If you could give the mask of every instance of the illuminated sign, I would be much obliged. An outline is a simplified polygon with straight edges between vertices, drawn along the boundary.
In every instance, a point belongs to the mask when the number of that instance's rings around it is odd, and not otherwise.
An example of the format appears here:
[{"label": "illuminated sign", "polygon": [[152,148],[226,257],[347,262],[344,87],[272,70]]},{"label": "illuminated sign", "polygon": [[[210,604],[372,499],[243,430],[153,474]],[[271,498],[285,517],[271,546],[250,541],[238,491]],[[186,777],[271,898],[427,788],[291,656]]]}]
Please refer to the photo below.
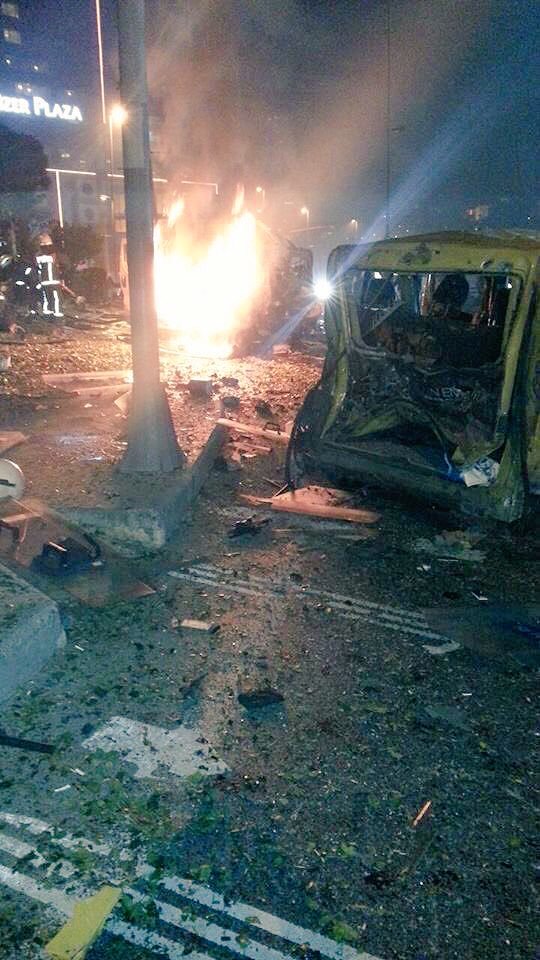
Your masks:
[{"label": "illuminated sign", "polygon": [[66,104],[50,103],[38,95],[31,98],[17,97],[0,94],[0,113],[8,113],[26,116],[32,116],[49,119],[58,119],[73,122],[82,122],[83,118],[80,108],[72,104]]}]

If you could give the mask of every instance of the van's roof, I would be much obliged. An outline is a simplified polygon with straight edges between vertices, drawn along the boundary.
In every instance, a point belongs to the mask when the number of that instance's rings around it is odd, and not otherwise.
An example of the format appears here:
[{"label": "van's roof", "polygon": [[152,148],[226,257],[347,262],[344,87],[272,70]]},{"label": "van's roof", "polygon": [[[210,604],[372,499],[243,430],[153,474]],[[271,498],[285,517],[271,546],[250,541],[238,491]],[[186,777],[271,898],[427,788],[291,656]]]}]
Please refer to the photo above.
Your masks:
[{"label": "van's roof", "polygon": [[400,245],[407,244],[432,243],[449,244],[462,244],[482,248],[490,247],[497,248],[512,248],[524,251],[540,250],[540,233],[535,231],[501,230],[497,231],[445,231],[415,235],[409,235],[378,241],[372,246],[392,244]]}]

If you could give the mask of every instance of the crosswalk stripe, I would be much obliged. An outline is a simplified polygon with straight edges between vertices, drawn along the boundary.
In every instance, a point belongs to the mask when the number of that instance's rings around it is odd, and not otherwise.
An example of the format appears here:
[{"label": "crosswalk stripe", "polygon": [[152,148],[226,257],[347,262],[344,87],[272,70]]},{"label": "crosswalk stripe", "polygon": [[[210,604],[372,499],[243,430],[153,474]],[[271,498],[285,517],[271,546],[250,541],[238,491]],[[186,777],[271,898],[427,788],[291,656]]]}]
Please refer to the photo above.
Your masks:
[{"label": "crosswalk stripe", "polygon": [[[106,927],[107,932],[134,945],[143,947],[154,952],[164,954],[171,960],[186,960],[186,947],[180,943],[169,939],[153,931],[140,928],[121,920],[113,918],[107,922]],[[189,952],[189,960],[215,960],[209,954],[194,952]]]},{"label": "crosswalk stripe", "polygon": [[[351,606],[359,606],[378,611],[385,611],[393,615],[415,620],[422,624],[426,623],[424,614],[387,604],[382,604],[364,599],[329,591],[310,588],[301,584],[296,584],[282,578],[272,579],[272,589],[280,589],[284,592],[291,591],[295,593],[327,597],[331,599],[343,602]],[[188,568],[190,572],[195,573],[202,570],[207,575],[228,576],[241,583],[257,583],[266,588],[268,584],[268,578],[249,573],[249,580],[243,580],[237,577],[234,570],[227,568],[220,568],[210,564],[198,564]]]},{"label": "crosswalk stripe", "polygon": [[[182,929],[222,948],[251,960],[294,960],[291,956],[266,945],[252,940],[246,943],[239,943],[239,935],[233,930],[219,926],[200,917],[187,916],[182,910],[166,901],[153,899],[161,920]],[[150,903],[150,897],[130,888],[125,892],[137,902]]]},{"label": "crosswalk stripe", "polygon": [[59,845],[67,849],[76,849],[82,847],[92,853],[106,856],[110,854],[112,847],[108,844],[91,841],[68,834],[62,836],[54,834],[54,828],[45,822],[38,819],[23,815],[13,814],[8,812],[0,811],[0,821],[18,829],[22,827],[27,829],[31,833],[38,836],[44,833],[49,833],[48,841]]},{"label": "crosswalk stripe", "polygon": [[[0,863],[0,882],[14,891],[55,909],[63,917],[71,917],[78,898],[66,894],[63,890],[51,887],[46,887],[25,874],[11,870]],[[112,918],[107,923],[105,929],[114,935],[132,944],[145,947],[156,953],[165,954],[171,960],[185,960],[186,949],[181,944],[177,943],[152,931],[148,931],[123,921]],[[190,953],[189,960],[214,960],[208,954]]]},{"label": "crosswalk stripe", "polygon": [[[379,960],[374,956],[337,942],[319,933],[282,919],[256,907],[240,901],[228,904],[222,895],[189,879],[164,875],[158,882],[163,891],[177,895],[246,925],[241,932],[219,924],[181,908],[166,900],[155,898],[131,887],[124,891],[134,902],[156,907],[160,921],[247,960],[293,960],[293,955],[258,941],[252,934],[258,930],[294,944],[307,946],[329,960]],[[16,891],[55,909],[64,916],[71,916],[76,900],[89,895],[86,887],[76,883],[70,887],[70,894],[58,887],[46,886],[28,875],[12,869],[0,863],[0,883]],[[104,928],[112,935],[175,960],[189,956],[187,960],[216,960],[210,954],[191,951],[182,943],[147,929],[112,916]],[[47,861],[37,849],[24,841],[0,832],[0,849],[17,859],[33,854],[32,868],[47,868]],[[0,819],[13,827],[26,829],[29,833],[47,834],[47,841],[51,839],[52,827],[42,820],[0,811]],[[57,842],[66,846],[78,845],[105,856],[112,849],[109,845],[67,835],[57,838]],[[147,877],[153,870],[141,859],[137,870],[139,877]]]},{"label": "crosswalk stripe", "polygon": [[14,871],[0,864],[0,882],[15,891],[26,895],[48,906],[52,906],[64,916],[71,916],[76,900],[62,890],[52,887],[46,887],[25,874]]},{"label": "crosswalk stripe", "polygon": [[339,944],[324,935],[309,930],[275,916],[261,909],[239,901],[228,905],[221,895],[188,879],[173,877],[163,877],[160,884],[166,889],[238,920],[246,922],[255,927],[299,945],[307,946],[332,960],[377,960],[364,953],[360,953],[345,944]]},{"label": "crosswalk stripe", "polygon": [[36,869],[42,868],[47,866],[50,872],[55,871],[58,875],[64,879],[69,879],[75,872],[75,868],[72,864],[61,860],[49,865],[44,857],[39,853],[36,847],[0,831],[0,849],[17,859],[27,858],[31,866]]},{"label": "crosswalk stripe", "polygon": [[[333,600],[332,605],[336,613],[343,618],[355,622],[361,621],[401,632],[424,639],[429,639],[444,643],[446,638],[442,635],[431,631],[426,622],[415,621],[414,616],[410,622],[407,618],[407,610],[400,614],[391,614],[381,610],[368,608],[364,609],[357,605]],[[253,596],[262,600],[269,596],[279,599],[283,599],[283,593],[273,590],[269,587],[263,590],[244,585],[246,582],[232,582],[227,579],[219,580],[212,575],[199,575],[195,573],[183,573],[179,571],[169,571],[168,576],[175,579],[220,588],[228,592]],[[292,588],[290,592],[298,598],[305,596],[307,591],[302,592]],[[313,590],[307,594],[320,599],[323,595]]]}]

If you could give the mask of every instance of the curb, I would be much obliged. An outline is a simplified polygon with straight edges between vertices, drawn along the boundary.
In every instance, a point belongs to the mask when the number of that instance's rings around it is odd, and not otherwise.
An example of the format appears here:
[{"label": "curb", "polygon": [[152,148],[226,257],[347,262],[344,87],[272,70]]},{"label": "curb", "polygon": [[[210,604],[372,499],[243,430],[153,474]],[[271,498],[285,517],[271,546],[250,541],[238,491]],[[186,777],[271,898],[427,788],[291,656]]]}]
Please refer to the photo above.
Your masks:
[{"label": "curb", "polygon": [[66,639],[57,604],[51,599],[0,563],[0,702],[6,700],[20,684],[34,677],[48,660],[65,644]]}]

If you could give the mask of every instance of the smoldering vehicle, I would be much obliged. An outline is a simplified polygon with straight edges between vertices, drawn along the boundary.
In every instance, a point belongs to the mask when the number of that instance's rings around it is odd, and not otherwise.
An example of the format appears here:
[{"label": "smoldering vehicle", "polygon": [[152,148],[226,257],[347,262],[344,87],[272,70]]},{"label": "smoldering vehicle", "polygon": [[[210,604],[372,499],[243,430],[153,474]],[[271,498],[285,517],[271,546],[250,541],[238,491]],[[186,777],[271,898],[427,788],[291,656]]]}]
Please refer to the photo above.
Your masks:
[{"label": "smoldering vehicle", "polygon": [[325,307],[327,355],[320,381],[308,395],[297,417],[288,453],[289,482],[297,484],[302,473],[323,469],[367,479],[475,514],[510,522],[523,516],[540,490],[540,372],[540,330],[538,297],[540,237],[515,233],[485,234],[442,233],[378,242],[369,247],[338,246],[329,257],[327,276],[334,283],[334,294]]}]

